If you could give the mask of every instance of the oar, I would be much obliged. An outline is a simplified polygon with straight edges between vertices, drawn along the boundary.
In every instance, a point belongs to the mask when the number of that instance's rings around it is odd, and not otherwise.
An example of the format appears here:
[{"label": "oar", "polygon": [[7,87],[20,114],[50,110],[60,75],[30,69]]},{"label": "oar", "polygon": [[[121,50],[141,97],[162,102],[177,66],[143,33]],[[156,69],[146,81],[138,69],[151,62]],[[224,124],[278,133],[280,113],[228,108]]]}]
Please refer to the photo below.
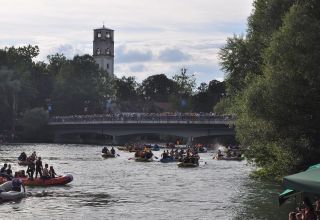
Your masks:
[{"label": "oar", "polygon": [[158,157],[154,156],[155,159],[158,159]]},{"label": "oar", "polygon": [[121,156],[119,154],[115,154],[119,157]]}]

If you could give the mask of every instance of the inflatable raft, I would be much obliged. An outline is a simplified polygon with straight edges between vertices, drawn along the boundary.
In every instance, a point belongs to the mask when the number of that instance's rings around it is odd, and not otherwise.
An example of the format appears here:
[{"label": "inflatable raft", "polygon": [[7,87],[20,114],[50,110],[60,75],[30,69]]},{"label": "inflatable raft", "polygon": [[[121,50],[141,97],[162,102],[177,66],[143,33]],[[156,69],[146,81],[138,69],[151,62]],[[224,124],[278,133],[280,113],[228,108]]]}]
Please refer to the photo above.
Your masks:
[{"label": "inflatable raft", "polygon": [[27,160],[23,161],[19,161],[18,164],[21,166],[27,166],[31,164],[32,163],[34,162]]},{"label": "inflatable raft", "polygon": [[100,155],[104,158],[115,158],[115,155],[108,153],[103,153]]},{"label": "inflatable raft", "polygon": [[28,178],[21,178],[22,182],[27,186],[52,186],[65,185],[73,181],[73,176],[70,174],[66,174],[61,176],[49,179],[46,179],[36,178],[32,180]]},{"label": "inflatable raft", "polygon": [[198,163],[194,164],[196,163],[190,163],[180,162],[176,165],[178,165],[178,167],[182,167],[189,168],[197,167],[200,165]]},{"label": "inflatable raft", "polygon": [[26,196],[25,188],[23,188],[23,192],[12,191],[12,182],[10,181],[8,181],[0,185],[0,200],[3,201],[15,201],[20,200]]},{"label": "inflatable raft", "polygon": [[165,163],[176,162],[177,160],[175,158],[171,157],[168,157],[160,159],[160,162]]},{"label": "inflatable raft", "polygon": [[245,158],[241,157],[233,157],[221,156],[217,156],[217,155],[212,158],[216,160],[220,160],[235,161],[241,161]]},{"label": "inflatable raft", "polygon": [[135,157],[135,161],[140,162],[152,162],[153,161],[152,157],[150,158],[149,158]]}]

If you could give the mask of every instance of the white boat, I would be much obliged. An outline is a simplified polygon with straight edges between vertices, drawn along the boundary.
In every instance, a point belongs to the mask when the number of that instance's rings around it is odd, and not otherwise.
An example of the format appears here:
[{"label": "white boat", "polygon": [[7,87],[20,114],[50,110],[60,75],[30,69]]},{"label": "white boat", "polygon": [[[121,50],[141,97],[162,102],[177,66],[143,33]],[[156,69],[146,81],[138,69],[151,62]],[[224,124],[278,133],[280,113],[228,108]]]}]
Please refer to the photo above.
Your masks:
[{"label": "white boat", "polygon": [[23,186],[23,191],[19,192],[15,191],[12,191],[12,182],[10,181],[8,181],[0,185],[0,200],[3,201],[14,201],[21,200],[21,199],[26,197],[26,194],[25,189]]}]

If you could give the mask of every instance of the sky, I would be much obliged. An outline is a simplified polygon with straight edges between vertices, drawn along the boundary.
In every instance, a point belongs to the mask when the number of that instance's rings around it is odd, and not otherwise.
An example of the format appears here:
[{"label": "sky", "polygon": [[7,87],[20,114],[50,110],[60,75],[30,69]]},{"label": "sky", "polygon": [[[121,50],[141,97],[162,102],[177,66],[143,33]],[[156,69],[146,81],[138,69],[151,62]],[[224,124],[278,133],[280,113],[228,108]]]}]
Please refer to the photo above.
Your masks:
[{"label": "sky", "polygon": [[219,65],[218,50],[226,43],[226,39],[235,35],[244,35],[246,31],[247,18],[252,11],[252,0],[90,0],[28,0],[1,1],[0,14],[0,48],[7,46],[39,45],[40,53],[36,60],[48,62],[46,56],[58,53],[62,53],[71,59],[75,55],[92,54],[93,29],[102,27],[103,23],[106,27],[115,30],[115,75],[119,77],[126,76],[135,76],[139,82],[151,75],[165,73],[170,79],[174,74],[179,74],[182,67],[186,68],[188,73],[194,75],[198,84],[215,79],[222,81],[225,77]]}]

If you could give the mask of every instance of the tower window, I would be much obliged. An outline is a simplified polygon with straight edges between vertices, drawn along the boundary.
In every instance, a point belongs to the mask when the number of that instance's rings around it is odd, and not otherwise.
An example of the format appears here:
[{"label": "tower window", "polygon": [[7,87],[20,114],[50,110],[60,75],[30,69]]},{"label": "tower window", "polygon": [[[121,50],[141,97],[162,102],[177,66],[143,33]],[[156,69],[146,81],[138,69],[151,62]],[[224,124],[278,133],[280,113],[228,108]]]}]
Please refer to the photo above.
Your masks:
[{"label": "tower window", "polygon": [[98,38],[101,38],[101,32],[98,32],[97,35]]},{"label": "tower window", "polygon": [[108,47],[105,51],[105,53],[109,55],[110,53],[110,49]]},{"label": "tower window", "polygon": [[107,69],[109,69],[109,64],[107,64]]},{"label": "tower window", "polygon": [[101,51],[100,52],[100,48],[97,48],[96,53],[98,55],[100,55]]},{"label": "tower window", "polygon": [[106,38],[110,38],[111,37],[110,32],[106,32]]}]

